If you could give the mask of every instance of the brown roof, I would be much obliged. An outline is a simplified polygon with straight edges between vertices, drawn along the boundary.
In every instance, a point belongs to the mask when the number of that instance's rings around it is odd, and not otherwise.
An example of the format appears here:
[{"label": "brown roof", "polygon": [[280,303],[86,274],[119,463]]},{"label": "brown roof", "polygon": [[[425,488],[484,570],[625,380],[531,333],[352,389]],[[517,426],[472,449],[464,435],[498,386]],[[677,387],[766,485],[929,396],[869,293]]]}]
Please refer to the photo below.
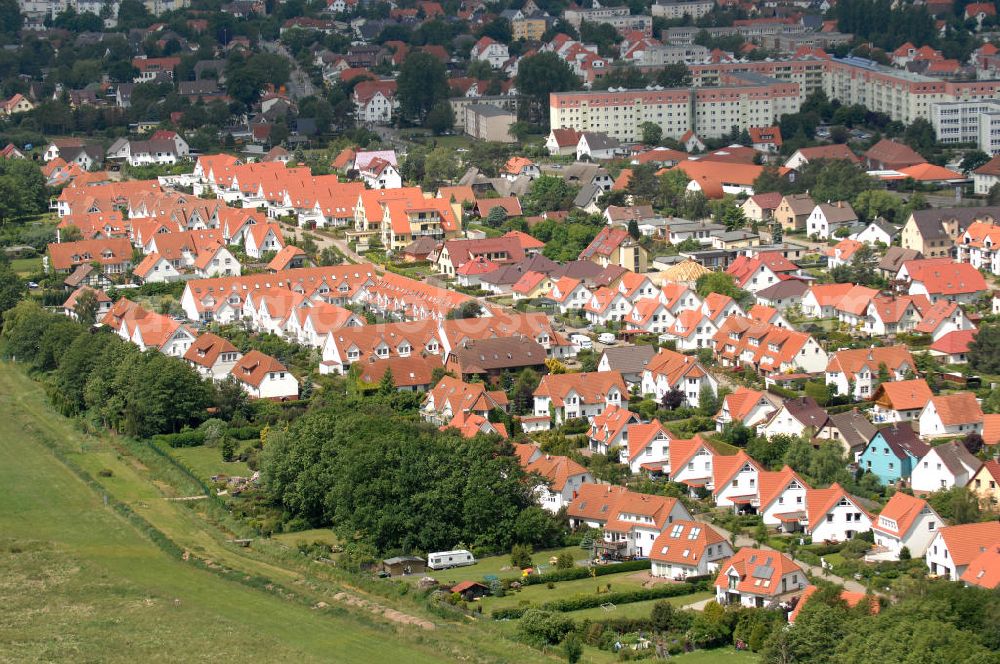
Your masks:
[{"label": "brown roof", "polygon": [[210,369],[222,353],[238,353],[238,349],[229,341],[213,333],[204,333],[196,339],[184,355],[184,359],[190,362]]},{"label": "brown roof", "polygon": [[251,350],[238,361],[231,371],[231,375],[238,380],[258,388],[268,372],[280,372],[287,371],[286,367],[276,359],[256,350]]},{"label": "brown roof", "polygon": [[452,353],[464,374],[477,373],[484,373],[492,370],[543,365],[546,358],[546,351],[536,340],[523,336],[500,338],[471,339],[455,349]]},{"label": "brown roof", "polygon": [[882,139],[865,153],[865,157],[871,162],[886,169],[896,169],[926,162],[923,157],[907,145],[888,139]]},{"label": "brown roof", "polygon": [[391,371],[394,384],[398,387],[416,387],[430,385],[434,368],[442,366],[440,356],[426,356],[414,355],[409,357],[392,357],[364,363],[359,378],[361,382],[371,385],[379,383],[382,379],[386,371]]}]

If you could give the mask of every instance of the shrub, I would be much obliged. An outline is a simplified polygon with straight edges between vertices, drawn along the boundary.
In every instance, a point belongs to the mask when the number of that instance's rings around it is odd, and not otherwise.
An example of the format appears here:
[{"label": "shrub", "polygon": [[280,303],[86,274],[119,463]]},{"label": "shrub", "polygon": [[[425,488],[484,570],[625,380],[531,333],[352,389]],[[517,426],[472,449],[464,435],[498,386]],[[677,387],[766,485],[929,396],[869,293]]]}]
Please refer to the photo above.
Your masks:
[{"label": "shrub", "polygon": [[[625,604],[649,600],[687,595],[696,591],[697,586],[686,583],[663,585],[629,591],[611,592],[589,595],[579,595],[565,599],[546,602],[541,605],[542,610],[554,612],[568,612],[597,607],[604,603]],[[494,619],[515,619],[522,616],[530,609],[526,607],[515,607],[517,608],[498,609],[491,614]]]},{"label": "shrub", "polygon": [[530,545],[514,544],[511,550],[511,564],[515,567],[523,569],[533,566],[532,557],[533,550]]},{"label": "shrub", "polygon": [[154,441],[161,441],[173,448],[191,447],[203,445],[205,441],[205,432],[198,430],[189,430],[171,434],[163,434],[154,436]]},{"label": "shrub", "polygon": [[[582,579],[591,576],[591,568],[583,567],[574,567],[569,569],[560,569],[540,575],[531,575],[522,580],[523,585],[533,585],[550,581],[557,582]],[[637,560],[597,567],[593,569],[594,576],[601,576],[629,571],[648,571],[650,567],[649,560]]]},{"label": "shrub", "polygon": [[558,644],[573,628],[573,621],[569,618],[538,609],[528,609],[523,615],[518,626],[519,633],[525,641],[540,646]]}]

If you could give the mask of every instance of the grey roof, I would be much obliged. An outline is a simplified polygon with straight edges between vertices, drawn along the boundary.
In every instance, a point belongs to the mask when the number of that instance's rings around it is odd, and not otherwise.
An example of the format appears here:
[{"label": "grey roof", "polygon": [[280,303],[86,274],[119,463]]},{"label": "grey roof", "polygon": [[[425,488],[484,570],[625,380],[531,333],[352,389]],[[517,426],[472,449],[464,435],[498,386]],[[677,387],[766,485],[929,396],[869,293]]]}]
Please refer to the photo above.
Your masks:
[{"label": "grey roof", "polygon": [[809,194],[787,194],[782,200],[787,202],[792,213],[796,215],[809,214],[815,207],[815,203]]},{"label": "grey roof", "polygon": [[923,239],[948,239],[949,237],[942,225],[942,221],[956,221],[960,231],[964,231],[973,221],[980,220],[988,217],[1000,221],[1000,207],[967,207],[935,208],[913,211],[912,217]]},{"label": "grey roof", "polygon": [[485,117],[491,117],[510,116],[515,115],[510,111],[491,104],[471,104],[466,107],[466,112],[472,112]]},{"label": "grey roof", "polygon": [[584,132],[583,135],[590,150],[605,150],[619,148],[621,145],[620,141],[603,133],[595,132]]},{"label": "grey roof", "polygon": [[419,562],[423,563],[425,559],[415,556],[395,556],[397,557],[388,558],[383,560],[383,564],[391,565],[404,563],[411,562]]},{"label": "grey roof", "polygon": [[868,225],[873,225],[887,234],[892,238],[894,238],[900,233],[900,229],[896,226],[890,223],[882,217],[878,217]]},{"label": "grey roof", "polygon": [[755,567],[752,573],[752,578],[765,579],[770,579],[774,574],[774,568],[768,565],[760,565]]},{"label": "grey roof", "polygon": [[856,408],[849,411],[829,416],[831,423],[840,433],[845,443],[853,450],[864,448],[877,432],[877,428],[862,414]]},{"label": "grey roof", "polygon": [[759,237],[757,233],[755,233],[743,230],[734,230],[721,233],[715,236],[726,242],[744,240]]},{"label": "grey roof", "polygon": [[220,93],[218,81],[214,79],[202,79],[194,81],[182,81],[178,83],[178,93],[184,95],[212,95]]},{"label": "grey roof", "polygon": [[635,345],[633,346],[610,347],[605,349],[601,359],[607,358],[609,369],[613,371],[618,371],[624,374],[632,374],[642,372],[648,363],[656,354],[657,348],[651,345]]},{"label": "grey roof", "polygon": [[566,276],[578,279],[592,279],[596,277],[604,271],[602,267],[596,263],[584,260],[569,261],[550,274],[553,279],[557,279]]},{"label": "grey roof", "polygon": [[130,153],[134,155],[136,154],[147,153],[151,154],[155,153],[176,154],[177,150],[176,144],[173,140],[165,139],[153,139],[145,141],[130,141]]},{"label": "grey roof", "polygon": [[678,218],[674,218],[668,225],[671,233],[693,232],[702,230],[706,230],[711,232],[724,231],[727,227],[723,224],[706,221],[691,221]]},{"label": "grey roof", "polygon": [[825,203],[818,205],[829,223],[843,223],[857,220],[857,216],[850,204],[843,201],[833,204]]},{"label": "grey roof", "polygon": [[573,205],[582,209],[598,198],[602,191],[598,186],[591,183],[585,183],[576,196],[573,201]]},{"label": "grey roof", "polygon": [[830,420],[827,414],[811,397],[798,397],[800,398],[790,399],[784,402],[784,406],[788,413],[803,425],[809,427],[814,427],[817,432]]},{"label": "grey roof", "polygon": [[939,457],[952,474],[955,475],[964,472],[966,466],[977,470],[983,463],[968,451],[966,447],[959,441],[951,441],[942,445],[933,448],[937,453]]},{"label": "grey roof", "polygon": [[879,261],[878,266],[880,270],[896,273],[905,261],[913,260],[921,258],[922,254],[917,250],[895,246],[891,246],[887,250],[883,258]]},{"label": "grey roof", "polygon": [[496,285],[514,285],[526,272],[533,271],[548,274],[556,270],[561,266],[557,263],[539,253],[517,263],[503,266],[496,270],[480,276],[480,281]]},{"label": "grey roof", "polygon": [[759,291],[756,294],[757,298],[773,301],[788,298],[801,298],[809,289],[809,284],[799,279],[786,279]]}]

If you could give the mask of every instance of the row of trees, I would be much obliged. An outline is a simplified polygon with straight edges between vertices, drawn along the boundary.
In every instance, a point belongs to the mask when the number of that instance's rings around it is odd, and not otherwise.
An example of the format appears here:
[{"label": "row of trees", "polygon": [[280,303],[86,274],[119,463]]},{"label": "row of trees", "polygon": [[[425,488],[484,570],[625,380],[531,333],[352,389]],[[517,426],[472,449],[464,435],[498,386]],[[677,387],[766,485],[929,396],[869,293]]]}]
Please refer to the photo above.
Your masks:
[{"label": "row of trees", "polygon": [[22,300],[4,314],[3,338],[5,354],[35,370],[50,374],[50,399],[66,415],[87,415],[96,422],[119,432],[142,437],[179,431],[184,426],[196,424],[205,418],[207,407],[215,405],[228,414],[246,401],[241,388],[232,381],[217,389],[202,379],[186,363],[155,351],[144,352],[109,332],[93,332],[85,325],[58,314],[47,312],[30,300]]},{"label": "row of trees", "polygon": [[521,469],[509,443],[491,435],[465,439],[456,430],[441,432],[435,427],[414,421],[380,400],[369,398],[362,403],[347,399],[313,411],[295,421],[286,433],[272,431],[260,460],[266,495],[302,525],[332,526],[345,541],[361,541],[379,552],[402,551],[430,551],[462,545],[488,551],[509,551],[514,543],[545,547],[560,543],[564,531],[560,523],[534,503],[531,481]]}]

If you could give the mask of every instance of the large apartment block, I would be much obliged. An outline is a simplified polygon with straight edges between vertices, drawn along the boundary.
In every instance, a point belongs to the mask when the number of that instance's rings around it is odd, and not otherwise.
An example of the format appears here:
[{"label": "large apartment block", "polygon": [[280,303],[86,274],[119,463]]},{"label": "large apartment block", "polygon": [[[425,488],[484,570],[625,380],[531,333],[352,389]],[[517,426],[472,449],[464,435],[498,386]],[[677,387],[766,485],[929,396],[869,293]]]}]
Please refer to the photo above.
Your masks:
[{"label": "large apartment block", "polygon": [[728,74],[722,76],[718,87],[620,90],[554,93],[550,97],[550,122],[553,127],[605,133],[625,142],[640,140],[644,123],[652,122],[660,126],[665,136],[680,139],[688,130],[694,130],[702,137],[720,137],[729,133],[733,127],[745,128],[770,125],[784,113],[795,113],[801,103],[799,85],[750,74]]},{"label": "large apartment block", "polygon": [[1000,153],[1000,100],[991,99],[965,102],[954,102],[933,104],[931,121],[939,143],[976,143],[980,150],[992,155]]},{"label": "large apartment block", "polygon": [[646,36],[652,36],[652,17],[647,15],[631,15],[628,7],[600,7],[592,9],[566,9],[562,18],[578,30],[583,22],[603,24],[610,24],[622,35],[632,32],[640,32]]}]

